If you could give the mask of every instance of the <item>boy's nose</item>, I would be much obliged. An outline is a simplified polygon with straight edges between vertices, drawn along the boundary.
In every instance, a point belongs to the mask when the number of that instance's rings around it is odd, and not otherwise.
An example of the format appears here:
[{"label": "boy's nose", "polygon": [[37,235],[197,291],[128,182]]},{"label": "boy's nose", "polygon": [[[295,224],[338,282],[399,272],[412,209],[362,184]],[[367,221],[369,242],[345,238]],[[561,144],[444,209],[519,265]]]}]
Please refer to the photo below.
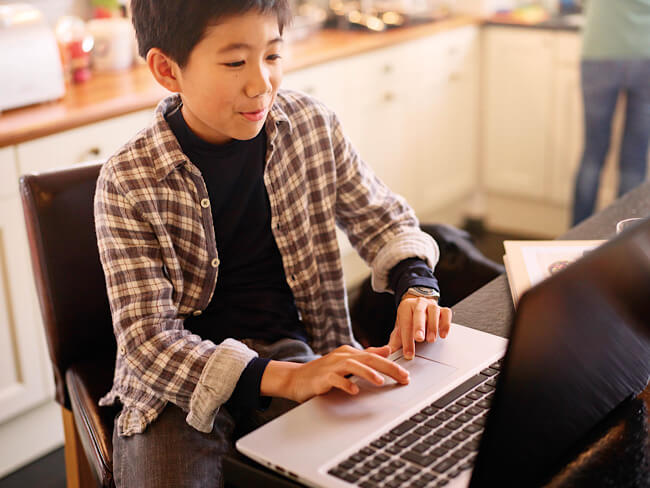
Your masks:
[{"label": "boy's nose", "polygon": [[258,69],[252,74],[245,88],[246,94],[249,97],[253,98],[271,91],[272,89],[272,85],[269,71],[264,69]]}]

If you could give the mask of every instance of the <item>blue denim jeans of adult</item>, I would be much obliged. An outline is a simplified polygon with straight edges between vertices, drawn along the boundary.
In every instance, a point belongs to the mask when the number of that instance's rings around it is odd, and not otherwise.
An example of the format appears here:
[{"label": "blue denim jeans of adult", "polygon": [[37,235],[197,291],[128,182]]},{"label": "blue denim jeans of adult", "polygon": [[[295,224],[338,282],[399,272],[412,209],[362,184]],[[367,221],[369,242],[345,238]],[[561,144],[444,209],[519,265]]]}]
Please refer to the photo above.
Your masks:
[{"label": "blue denim jeans of adult", "polygon": [[[274,397],[268,409],[263,411],[253,410],[220,408],[215,419],[212,433],[201,433],[190,426],[185,422],[186,412],[170,402],[160,415],[142,433],[126,437],[119,437],[115,428],[113,434],[113,471],[116,488],[210,488],[224,486],[221,464],[224,455],[234,452],[235,439],[296,406],[296,402]],[[317,358],[309,346],[302,341],[285,339],[272,343],[248,339],[243,341],[250,348],[256,350],[261,357],[279,360],[304,363]]]},{"label": "blue denim jeans of adult", "polygon": [[584,105],[585,145],[575,183],[573,214],[574,225],[593,214],[597,197],[601,173],[610,145],[612,121],[618,97],[622,91],[626,94],[627,100],[623,136],[619,159],[619,175],[618,196],[622,195],[644,181],[646,176],[648,147],[650,135],[650,59],[631,59],[627,60],[583,60],[581,67],[581,81]]}]

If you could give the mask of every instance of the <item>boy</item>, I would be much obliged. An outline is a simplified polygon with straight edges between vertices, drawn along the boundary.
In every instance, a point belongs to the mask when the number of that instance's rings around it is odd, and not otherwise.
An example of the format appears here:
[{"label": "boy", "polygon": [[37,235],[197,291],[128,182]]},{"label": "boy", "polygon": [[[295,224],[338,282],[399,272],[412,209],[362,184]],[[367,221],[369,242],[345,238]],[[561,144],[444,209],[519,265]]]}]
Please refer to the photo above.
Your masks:
[{"label": "boy", "polygon": [[[403,345],[405,357],[413,358],[414,342],[447,336],[452,312],[437,305],[437,284],[431,270],[439,257],[436,243],[420,230],[412,210],[378,181],[344,137],[335,115],[316,101],[298,93],[278,91],[282,75],[282,31],[291,16],[286,0],[132,0],[132,12],[139,48],[157,82],[176,94],[160,102],[152,125],[138,134],[104,165],[97,184],[95,214],[99,250],[104,269],[118,348],[113,389],[100,401],[103,406],[119,401],[123,405],[114,430],[114,474],[117,486],[213,486],[221,484],[220,459],[232,446],[233,437],[309,398],[337,387],[354,396],[359,388],[347,378],[353,374],[382,385],[381,373],[407,384],[408,372],[385,357]],[[398,318],[388,346],[358,350],[351,334],[335,225],[344,229],[358,252],[372,267],[375,289],[396,291]]]}]

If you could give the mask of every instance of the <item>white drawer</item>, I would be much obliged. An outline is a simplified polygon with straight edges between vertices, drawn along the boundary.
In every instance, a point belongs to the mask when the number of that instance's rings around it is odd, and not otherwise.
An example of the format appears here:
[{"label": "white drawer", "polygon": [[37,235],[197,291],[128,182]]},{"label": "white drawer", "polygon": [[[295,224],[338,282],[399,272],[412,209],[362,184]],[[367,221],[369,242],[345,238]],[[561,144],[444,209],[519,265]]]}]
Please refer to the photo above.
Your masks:
[{"label": "white drawer", "polygon": [[504,49],[525,54],[530,57],[534,57],[540,52],[552,48],[555,33],[550,31],[531,29],[523,29],[518,27],[490,26],[484,30],[485,41],[487,46],[498,51]]},{"label": "white drawer", "polygon": [[8,146],[10,147],[0,148],[0,198],[12,197],[18,195],[18,177],[14,152],[15,150],[14,146]]},{"label": "white drawer", "polygon": [[18,169],[20,174],[45,171],[95,160],[104,160],[108,158],[139,131],[150,123],[153,110],[145,110],[135,113],[110,119],[38,139],[18,145],[17,150]]}]

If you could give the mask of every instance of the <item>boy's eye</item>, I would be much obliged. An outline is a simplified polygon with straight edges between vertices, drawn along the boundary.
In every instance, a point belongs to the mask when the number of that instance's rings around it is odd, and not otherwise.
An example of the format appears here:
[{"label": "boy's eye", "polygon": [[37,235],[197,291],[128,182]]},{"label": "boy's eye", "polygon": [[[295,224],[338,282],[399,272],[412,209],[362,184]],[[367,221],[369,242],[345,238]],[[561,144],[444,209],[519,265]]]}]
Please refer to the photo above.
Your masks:
[{"label": "boy's eye", "polygon": [[278,54],[272,54],[268,56],[267,59],[272,61],[280,59],[282,57]]},{"label": "boy's eye", "polygon": [[236,61],[238,62],[224,63],[225,66],[230,67],[239,67],[244,65],[244,61]]}]

